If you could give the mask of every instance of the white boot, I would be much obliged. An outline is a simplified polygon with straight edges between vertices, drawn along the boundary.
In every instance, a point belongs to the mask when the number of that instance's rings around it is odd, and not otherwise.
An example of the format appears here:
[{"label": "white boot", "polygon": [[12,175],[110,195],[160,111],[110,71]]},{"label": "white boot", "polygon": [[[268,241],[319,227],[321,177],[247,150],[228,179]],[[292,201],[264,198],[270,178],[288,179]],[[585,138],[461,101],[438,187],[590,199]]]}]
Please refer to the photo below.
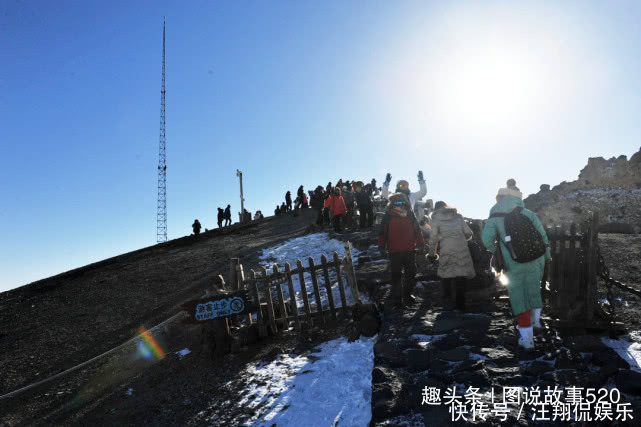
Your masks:
[{"label": "white boot", "polygon": [[534,348],[533,327],[529,326],[530,327],[518,327],[520,335],[518,342],[520,346],[527,350],[530,350]]},{"label": "white boot", "polygon": [[530,315],[531,323],[534,329],[542,329],[542,326],[540,322],[540,317],[542,309],[540,308],[530,309]]}]

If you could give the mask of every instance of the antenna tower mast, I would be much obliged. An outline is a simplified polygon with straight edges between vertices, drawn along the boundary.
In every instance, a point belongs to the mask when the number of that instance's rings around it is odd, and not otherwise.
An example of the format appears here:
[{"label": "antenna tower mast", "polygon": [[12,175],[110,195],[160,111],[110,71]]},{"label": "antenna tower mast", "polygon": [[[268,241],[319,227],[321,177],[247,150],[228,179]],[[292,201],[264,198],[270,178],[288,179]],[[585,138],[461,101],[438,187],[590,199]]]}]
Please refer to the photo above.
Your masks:
[{"label": "antenna tower mast", "polygon": [[165,111],[165,20],[163,20],[163,42],[162,65],[161,107],[160,118],[159,158],[158,169],[158,186],[157,209],[157,243],[167,242],[167,220],[166,197],[166,142]]}]

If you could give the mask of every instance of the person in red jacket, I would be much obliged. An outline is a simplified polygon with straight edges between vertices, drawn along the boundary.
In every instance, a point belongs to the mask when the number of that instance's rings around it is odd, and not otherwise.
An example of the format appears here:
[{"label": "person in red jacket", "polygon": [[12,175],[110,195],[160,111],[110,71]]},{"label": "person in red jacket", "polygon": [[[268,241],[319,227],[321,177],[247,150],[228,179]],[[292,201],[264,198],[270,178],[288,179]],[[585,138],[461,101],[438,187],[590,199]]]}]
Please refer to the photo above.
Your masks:
[{"label": "person in red jacket", "polygon": [[334,228],[334,231],[338,233],[342,232],[342,228],[341,221],[347,210],[346,206],[339,187],[335,187],[334,192],[326,201],[326,207],[328,207],[331,215]]},{"label": "person in red jacket", "polygon": [[[411,294],[416,282],[416,249],[423,250],[424,238],[410,205],[409,198],[404,193],[395,193],[389,199],[389,203],[382,221],[378,242],[380,252],[385,257],[389,256],[391,262],[392,288],[390,298],[393,305],[397,306],[403,304],[407,305],[413,302],[413,298]],[[402,285],[403,269],[405,274],[404,286]]]}]

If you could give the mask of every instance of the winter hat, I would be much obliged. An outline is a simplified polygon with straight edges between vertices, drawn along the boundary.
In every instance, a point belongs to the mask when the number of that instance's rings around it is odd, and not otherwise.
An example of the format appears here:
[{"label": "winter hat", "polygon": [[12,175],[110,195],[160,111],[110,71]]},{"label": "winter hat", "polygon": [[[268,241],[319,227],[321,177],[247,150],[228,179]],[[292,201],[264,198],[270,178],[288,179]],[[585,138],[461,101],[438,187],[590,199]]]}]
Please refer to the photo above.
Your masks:
[{"label": "winter hat", "polygon": [[407,195],[401,192],[398,192],[393,194],[389,197],[389,201],[388,208],[390,208],[394,207],[396,202],[401,201],[405,202],[409,207],[409,199]]},{"label": "winter hat", "polygon": [[402,192],[406,194],[408,194],[410,193],[409,189],[409,185],[408,181],[404,180],[399,180],[397,183],[396,188],[396,192]]},{"label": "winter hat", "polygon": [[518,187],[516,185],[516,181],[513,179],[508,179],[507,182],[507,187],[505,188],[500,188],[498,191],[497,196],[511,196],[516,197],[521,199],[522,198],[522,194]]}]

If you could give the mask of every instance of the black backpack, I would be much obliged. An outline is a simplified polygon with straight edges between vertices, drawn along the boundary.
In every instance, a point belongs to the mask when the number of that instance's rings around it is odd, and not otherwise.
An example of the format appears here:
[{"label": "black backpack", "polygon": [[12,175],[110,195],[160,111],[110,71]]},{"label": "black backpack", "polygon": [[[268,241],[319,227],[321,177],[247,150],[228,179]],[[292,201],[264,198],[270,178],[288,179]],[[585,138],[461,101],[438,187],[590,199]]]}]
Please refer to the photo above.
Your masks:
[{"label": "black backpack", "polygon": [[494,213],[489,217],[503,217],[506,236],[511,236],[511,243],[504,242],[508,248],[514,261],[521,263],[529,262],[534,260],[545,254],[546,250],[546,246],[541,235],[536,229],[534,225],[530,219],[521,213],[523,207],[517,207],[508,214],[502,213]]}]

